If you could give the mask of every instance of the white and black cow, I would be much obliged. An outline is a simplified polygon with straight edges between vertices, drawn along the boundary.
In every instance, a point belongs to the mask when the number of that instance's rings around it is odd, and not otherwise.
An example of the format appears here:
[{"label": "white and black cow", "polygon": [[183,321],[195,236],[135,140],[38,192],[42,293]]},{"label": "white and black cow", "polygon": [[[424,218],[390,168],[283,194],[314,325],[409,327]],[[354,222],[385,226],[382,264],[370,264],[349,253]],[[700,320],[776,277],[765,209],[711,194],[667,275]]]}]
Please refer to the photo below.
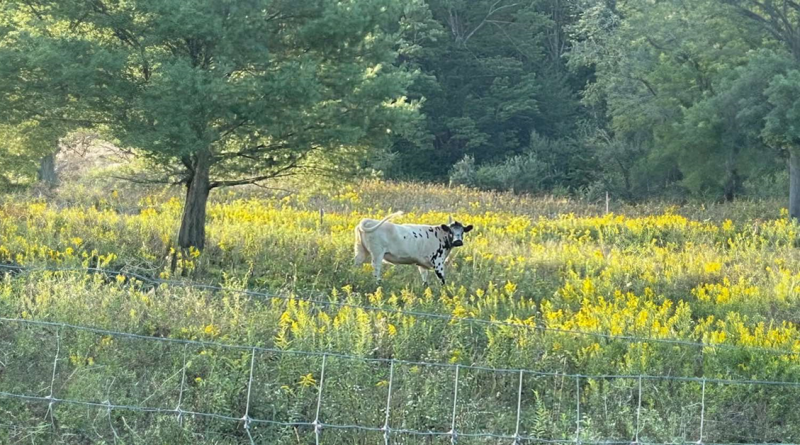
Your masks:
[{"label": "white and black cow", "polygon": [[464,226],[450,217],[449,224],[435,225],[393,224],[389,220],[403,214],[396,212],[379,221],[372,219],[362,219],[355,229],[355,265],[358,266],[371,260],[376,280],[380,284],[382,262],[399,265],[400,264],[417,265],[424,283],[427,284],[428,270],[433,269],[441,282],[445,285],[444,263],[452,249],[463,245],[464,234],[472,230],[472,225]]}]

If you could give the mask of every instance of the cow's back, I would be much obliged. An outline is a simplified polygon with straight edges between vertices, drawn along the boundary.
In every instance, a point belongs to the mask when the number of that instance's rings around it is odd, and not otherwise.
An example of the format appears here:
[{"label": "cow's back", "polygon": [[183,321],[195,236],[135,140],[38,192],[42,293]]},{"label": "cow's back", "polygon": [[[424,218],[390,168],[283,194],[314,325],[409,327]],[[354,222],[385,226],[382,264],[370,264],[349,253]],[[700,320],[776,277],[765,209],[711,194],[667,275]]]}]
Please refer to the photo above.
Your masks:
[{"label": "cow's back", "polygon": [[431,258],[444,244],[444,240],[438,237],[434,227],[426,225],[396,225],[392,224],[391,231],[391,235],[386,237],[388,241],[386,250],[387,256],[393,262],[405,264],[417,264],[431,268]]}]

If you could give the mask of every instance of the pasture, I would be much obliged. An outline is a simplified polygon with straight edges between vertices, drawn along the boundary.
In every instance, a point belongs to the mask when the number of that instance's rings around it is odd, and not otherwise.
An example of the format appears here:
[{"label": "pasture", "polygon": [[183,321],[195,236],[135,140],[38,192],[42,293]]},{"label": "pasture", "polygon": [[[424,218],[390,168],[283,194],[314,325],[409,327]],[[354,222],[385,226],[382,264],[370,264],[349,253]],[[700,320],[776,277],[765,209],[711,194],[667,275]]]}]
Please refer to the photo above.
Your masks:
[{"label": "pasture", "polygon": [[[800,257],[796,250],[799,229],[775,203],[613,206],[609,215],[598,205],[554,198],[531,198],[445,187],[369,182],[332,191],[306,187],[295,192],[255,189],[211,196],[205,251],[176,252],[173,239],[180,221],[181,202],[168,191],[70,185],[48,199],[10,195],[0,202],[0,429],[0,443],[218,443],[333,444],[532,443],[631,443],[766,443],[799,439],[800,415],[795,409],[800,380]],[[450,216],[475,227],[447,265],[448,286],[423,287],[415,266],[384,267],[382,287],[376,289],[369,266],[353,267],[353,229],[362,217],[383,217],[396,209],[407,212],[397,223],[441,224]]]}]

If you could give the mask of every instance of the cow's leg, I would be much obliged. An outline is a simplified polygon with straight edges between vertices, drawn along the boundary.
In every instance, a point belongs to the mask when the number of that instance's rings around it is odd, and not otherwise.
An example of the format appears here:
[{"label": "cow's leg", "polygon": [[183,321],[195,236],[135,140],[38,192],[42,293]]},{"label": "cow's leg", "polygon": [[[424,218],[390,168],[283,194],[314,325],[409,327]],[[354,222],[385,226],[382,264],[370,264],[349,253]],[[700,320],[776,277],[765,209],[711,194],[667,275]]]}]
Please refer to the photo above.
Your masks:
[{"label": "cow's leg", "polygon": [[357,267],[367,262],[370,256],[369,252],[364,246],[362,238],[362,234],[358,225],[355,229],[354,238],[355,238],[354,247],[354,265]]},{"label": "cow's leg", "polygon": [[420,274],[422,278],[423,284],[426,288],[428,285],[428,272],[429,272],[427,268],[418,265],[418,269]]},{"label": "cow's leg", "polygon": [[380,284],[381,282],[381,272],[383,260],[385,252],[381,251],[375,251],[371,252],[372,260],[373,274],[375,278],[377,283]]},{"label": "cow's leg", "polygon": [[444,260],[440,257],[435,260],[434,261],[434,270],[436,274],[436,275],[440,280],[443,286],[444,285],[446,284],[445,280],[444,269]]},{"label": "cow's leg", "polygon": [[357,239],[354,246],[354,251],[355,255],[354,262],[355,266],[357,267],[369,261],[370,255],[366,248],[362,244],[360,239]]}]

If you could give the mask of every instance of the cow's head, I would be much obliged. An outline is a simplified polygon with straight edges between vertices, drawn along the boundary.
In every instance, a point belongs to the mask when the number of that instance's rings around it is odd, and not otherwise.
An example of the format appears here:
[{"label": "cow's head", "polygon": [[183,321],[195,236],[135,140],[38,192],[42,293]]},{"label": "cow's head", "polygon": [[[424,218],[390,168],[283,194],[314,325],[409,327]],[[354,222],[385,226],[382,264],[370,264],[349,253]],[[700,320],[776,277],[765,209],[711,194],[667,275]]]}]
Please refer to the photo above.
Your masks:
[{"label": "cow's head", "polygon": [[449,219],[449,224],[443,224],[440,226],[447,236],[448,237],[449,245],[456,247],[463,246],[463,242],[464,234],[472,230],[474,226],[470,225],[464,226],[459,222],[453,220],[451,216]]}]

